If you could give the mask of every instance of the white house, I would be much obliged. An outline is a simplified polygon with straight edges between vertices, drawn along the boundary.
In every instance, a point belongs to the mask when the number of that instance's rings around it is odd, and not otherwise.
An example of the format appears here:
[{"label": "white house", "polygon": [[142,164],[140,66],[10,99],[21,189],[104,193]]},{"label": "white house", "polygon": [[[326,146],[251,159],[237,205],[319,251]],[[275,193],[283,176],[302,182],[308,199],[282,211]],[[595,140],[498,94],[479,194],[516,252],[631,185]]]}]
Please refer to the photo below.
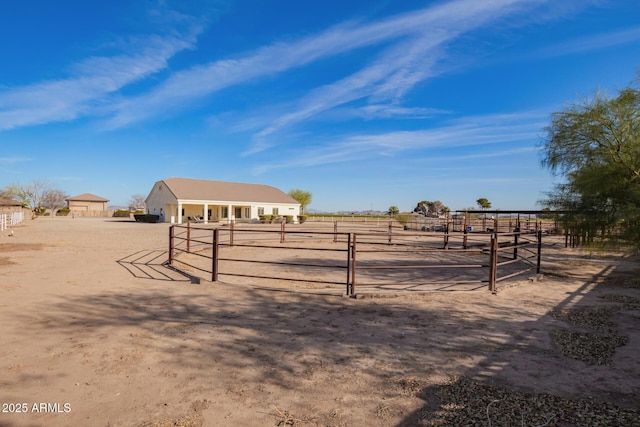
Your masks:
[{"label": "white house", "polygon": [[300,204],[279,189],[266,185],[181,178],[168,178],[155,183],[146,200],[147,213],[160,216],[160,222],[183,223],[186,219],[195,218],[205,223],[214,222],[247,221],[258,220],[260,215],[269,215],[292,216],[297,223],[297,217],[300,212]]}]

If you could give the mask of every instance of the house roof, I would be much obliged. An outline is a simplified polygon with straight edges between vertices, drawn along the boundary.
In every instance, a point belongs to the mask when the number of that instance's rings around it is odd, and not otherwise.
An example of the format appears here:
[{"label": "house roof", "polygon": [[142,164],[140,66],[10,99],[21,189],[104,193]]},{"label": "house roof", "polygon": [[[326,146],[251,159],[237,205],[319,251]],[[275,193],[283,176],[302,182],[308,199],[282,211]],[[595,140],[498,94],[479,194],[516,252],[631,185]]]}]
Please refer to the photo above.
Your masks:
[{"label": "house roof", "polygon": [[108,202],[109,200],[95,195],[90,193],[84,193],[82,194],[77,196],[71,197],[64,199],[67,201],[80,201],[99,202]]},{"label": "house roof", "polygon": [[23,203],[20,202],[13,199],[0,196],[0,206],[23,206]]},{"label": "house roof", "polygon": [[259,202],[270,203],[275,203],[300,204],[295,200],[277,188],[261,184],[256,184],[180,178],[169,178],[162,181],[178,200],[221,201],[259,203]]}]

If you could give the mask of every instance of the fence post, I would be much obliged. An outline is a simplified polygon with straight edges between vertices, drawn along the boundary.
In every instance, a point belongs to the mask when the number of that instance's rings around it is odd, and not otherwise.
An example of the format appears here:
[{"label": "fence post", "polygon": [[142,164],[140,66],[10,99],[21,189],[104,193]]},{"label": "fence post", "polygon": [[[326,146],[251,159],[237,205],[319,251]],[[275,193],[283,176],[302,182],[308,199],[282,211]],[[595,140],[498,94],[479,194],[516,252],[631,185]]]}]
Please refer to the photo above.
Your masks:
[{"label": "fence post", "polygon": [[537,234],[538,234],[537,251],[537,266],[536,273],[540,275],[541,265],[541,260],[542,240],[542,230],[540,229]]},{"label": "fence post", "polygon": [[284,243],[285,241],[285,220],[284,218],[281,222],[281,238],[280,243]]},{"label": "fence post", "polygon": [[233,247],[234,241],[234,224],[235,220],[231,220],[229,225],[230,229],[230,247]]},{"label": "fence post", "polygon": [[218,280],[218,260],[219,238],[219,229],[214,227],[213,231],[212,254],[212,281],[215,282]]},{"label": "fence post", "polygon": [[190,231],[191,233],[190,226],[190,221],[188,221],[187,224],[187,253],[190,253]]},{"label": "fence post", "polygon": [[445,225],[445,231],[444,238],[443,249],[448,249],[449,247],[449,234],[448,225],[449,224]]},{"label": "fence post", "polygon": [[347,240],[347,266],[346,289],[346,295],[350,296],[351,294],[351,284],[350,280],[351,270],[351,254],[352,248],[351,237],[351,233],[348,233]]},{"label": "fence post", "polygon": [[352,252],[351,275],[351,296],[355,296],[356,276],[356,255],[357,251],[356,246],[356,233],[353,233]]},{"label": "fence post", "polygon": [[392,241],[392,221],[389,221],[388,234],[388,244],[391,245]]},{"label": "fence post", "polygon": [[174,255],[174,225],[171,225],[169,229],[169,258],[168,262],[171,266],[173,261]]},{"label": "fence post", "polygon": [[466,226],[464,226],[463,235],[463,249],[468,249],[468,231]]},{"label": "fence post", "polygon": [[334,243],[337,242],[338,222],[337,220],[334,220],[334,240],[333,238]]},{"label": "fence post", "polygon": [[[514,245],[513,258],[514,260],[517,259],[518,253],[518,247],[517,247],[519,239],[518,240],[519,234],[514,234]],[[520,229],[518,228],[517,227],[517,232],[520,233]]]},{"label": "fence post", "polygon": [[496,293],[497,268],[497,261],[498,243],[497,234],[493,232],[491,239],[490,261],[489,270],[489,292]]}]

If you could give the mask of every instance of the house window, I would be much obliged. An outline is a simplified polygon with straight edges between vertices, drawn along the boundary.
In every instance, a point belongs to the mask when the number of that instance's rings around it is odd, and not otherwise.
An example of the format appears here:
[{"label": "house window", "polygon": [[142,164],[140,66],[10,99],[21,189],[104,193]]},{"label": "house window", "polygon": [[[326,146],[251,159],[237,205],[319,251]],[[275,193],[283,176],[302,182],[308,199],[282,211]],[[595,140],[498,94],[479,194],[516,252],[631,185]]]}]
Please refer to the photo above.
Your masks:
[{"label": "house window", "polygon": [[222,218],[228,218],[228,207],[224,206],[226,207],[222,207]]},{"label": "house window", "polygon": [[258,207],[257,210],[259,216],[262,215],[264,215],[264,207]]},{"label": "house window", "polygon": [[236,206],[234,214],[235,218],[239,218],[238,219],[242,218],[242,208]]},{"label": "house window", "polygon": [[275,207],[274,209],[273,207],[273,215],[278,215],[279,213],[279,208]]},{"label": "house window", "polygon": [[245,207],[244,210],[245,218],[250,218],[251,216],[251,208],[247,207]]}]

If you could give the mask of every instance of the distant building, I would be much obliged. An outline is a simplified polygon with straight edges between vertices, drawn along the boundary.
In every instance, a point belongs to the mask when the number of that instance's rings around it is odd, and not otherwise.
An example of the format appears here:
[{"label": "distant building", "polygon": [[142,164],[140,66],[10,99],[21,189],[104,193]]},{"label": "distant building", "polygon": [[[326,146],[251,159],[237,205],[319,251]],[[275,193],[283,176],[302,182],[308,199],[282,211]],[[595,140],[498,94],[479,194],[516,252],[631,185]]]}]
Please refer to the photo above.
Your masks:
[{"label": "distant building", "polygon": [[20,202],[13,199],[0,196],[0,214],[7,214],[15,212],[21,212],[23,209],[23,204]]},{"label": "distant building", "polygon": [[190,219],[195,219],[206,223],[211,222],[249,221],[258,220],[260,215],[292,216],[295,222],[300,211],[300,204],[295,200],[277,188],[266,185],[182,178],[169,178],[155,183],[146,200],[147,213],[160,216],[160,222],[182,223]]},{"label": "distant building", "polygon": [[30,214],[29,210],[24,208],[23,203],[12,199],[0,196],[0,231],[3,231],[9,227],[17,224],[23,220],[25,216],[25,213]]},{"label": "distant building", "polygon": [[76,214],[80,216],[108,216],[108,204],[109,200],[90,193],[85,193],[83,194],[65,199],[68,208],[72,214]]}]

